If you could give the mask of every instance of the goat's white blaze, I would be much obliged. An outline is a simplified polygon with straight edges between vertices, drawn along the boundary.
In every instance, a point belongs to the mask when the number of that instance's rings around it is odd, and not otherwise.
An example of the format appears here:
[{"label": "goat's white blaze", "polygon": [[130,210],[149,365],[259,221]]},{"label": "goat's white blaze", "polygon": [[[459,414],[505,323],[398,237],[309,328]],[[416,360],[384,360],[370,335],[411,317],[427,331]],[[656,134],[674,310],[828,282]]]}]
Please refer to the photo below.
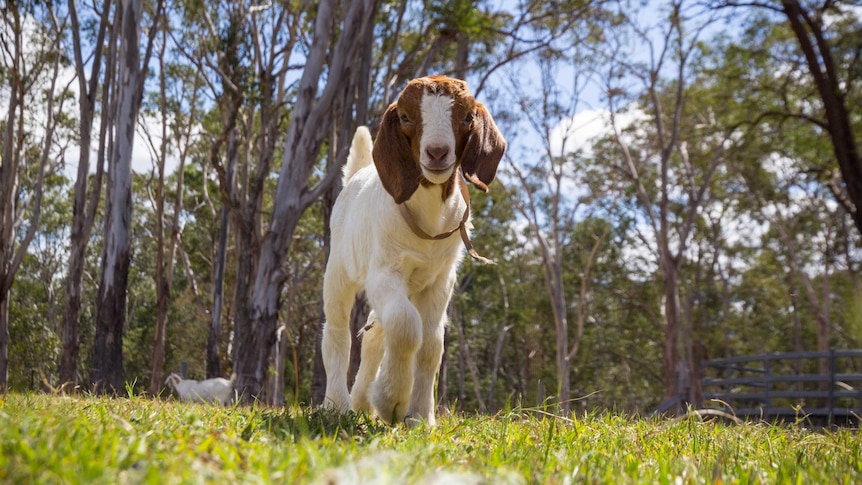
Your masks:
[{"label": "goat's white blaze", "polygon": [[[445,183],[451,175],[455,165],[455,135],[453,131],[452,114],[452,100],[450,96],[426,93],[422,97],[420,108],[422,123],[422,136],[420,142],[420,162],[424,176],[432,183]],[[443,157],[435,158],[432,154],[443,154],[444,147],[449,150]]]}]

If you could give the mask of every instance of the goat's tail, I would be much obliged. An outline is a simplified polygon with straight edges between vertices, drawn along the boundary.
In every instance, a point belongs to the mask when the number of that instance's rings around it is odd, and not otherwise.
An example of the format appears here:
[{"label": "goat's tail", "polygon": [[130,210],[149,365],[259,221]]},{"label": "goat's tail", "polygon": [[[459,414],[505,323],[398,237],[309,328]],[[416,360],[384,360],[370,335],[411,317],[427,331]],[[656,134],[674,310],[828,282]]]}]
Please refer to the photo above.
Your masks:
[{"label": "goat's tail", "polygon": [[343,169],[342,184],[346,185],[349,180],[357,171],[372,163],[372,154],[373,144],[370,132],[366,126],[360,126],[357,130],[353,138],[347,161]]}]

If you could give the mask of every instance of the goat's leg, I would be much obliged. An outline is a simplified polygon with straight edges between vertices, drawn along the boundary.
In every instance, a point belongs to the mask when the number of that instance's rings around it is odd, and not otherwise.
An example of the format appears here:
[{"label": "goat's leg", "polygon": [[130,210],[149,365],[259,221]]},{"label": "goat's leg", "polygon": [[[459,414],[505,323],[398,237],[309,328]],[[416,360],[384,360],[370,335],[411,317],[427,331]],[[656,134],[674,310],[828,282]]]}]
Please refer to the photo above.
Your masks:
[{"label": "goat's leg", "polygon": [[415,377],[408,414],[408,418],[425,420],[429,426],[435,425],[435,409],[434,393],[435,379],[440,367],[444,346],[444,334],[447,318],[445,312],[451,295],[453,278],[444,283],[433,287],[420,294],[415,300],[423,320],[423,335],[422,344],[417,353],[415,364]]},{"label": "goat's leg", "polygon": [[371,387],[370,400],[378,416],[391,423],[403,420],[407,413],[413,384],[414,357],[422,341],[422,324],[420,314],[407,297],[406,289],[398,274],[381,274],[370,276],[366,284],[366,294],[372,308],[374,308],[383,331],[383,342],[384,350],[379,372]]},{"label": "goat's leg", "polygon": [[355,296],[356,290],[355,286],[345,285],[346,277],[341,271],[327,267],[324,277],[324,312],[326,319],[323,329],[323,335],[321,343],[321,350],[327,378],[324,405],[342,411],[350,410],[350,399],[347,384],[347,375],[350,355],[351,339],[349,324],[349,318]]},{"label": "goat's leg", "polygon": [[377,375],[384,352],[383,328],[376,317],[376,313],[372,310],[369,315],[365,328],[362,333],[361,354],[361,359],[358,371],[350,395],[352,410],[357,411],[372,411],[368,395],[370,387]]}]

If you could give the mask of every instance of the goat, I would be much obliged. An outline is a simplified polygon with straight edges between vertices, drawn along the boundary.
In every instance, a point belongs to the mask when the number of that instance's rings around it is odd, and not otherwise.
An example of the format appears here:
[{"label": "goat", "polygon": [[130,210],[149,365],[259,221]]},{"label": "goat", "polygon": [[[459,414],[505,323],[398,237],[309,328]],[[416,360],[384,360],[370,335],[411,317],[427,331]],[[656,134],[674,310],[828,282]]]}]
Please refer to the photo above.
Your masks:
[{"label": "goat", "polygon": [[179,396],[182,401],[189,402],[194,402],[211,403],[215,402],[225,405],[229,404],[233,397],[233,381],[222,378],[213,378],[200,381],[189,379],[184,379],[176,373],[172,373],[166,379],[165,384],[172,388]]},{"label": "goat", "polygon": [[[469,195],[465,179],[486,193],[507,146],[487,109],[472,96],[465,82],[439,75],[411,80],[385,112],[374,144],[367,128],[361,126],[355,134],[342,178],[344,187],[334,204],[331,220],[331,250],[324,277],[324,311],[326,319],[321,346],[327,379],[324,405],[342,411],[371,411],[389,423],[424,419],[430,427],[434,425],[434,382],[441,362],[447,309],[462,256],[461,241],[476,260],[490,262],[477,254],[469,240]],[[348,319],[356,293],[364,288],[371,310],[363,335],[360,367],[350,394],[346,382],[351,342]],[[458,231],[462,239],[451,237]]]}]

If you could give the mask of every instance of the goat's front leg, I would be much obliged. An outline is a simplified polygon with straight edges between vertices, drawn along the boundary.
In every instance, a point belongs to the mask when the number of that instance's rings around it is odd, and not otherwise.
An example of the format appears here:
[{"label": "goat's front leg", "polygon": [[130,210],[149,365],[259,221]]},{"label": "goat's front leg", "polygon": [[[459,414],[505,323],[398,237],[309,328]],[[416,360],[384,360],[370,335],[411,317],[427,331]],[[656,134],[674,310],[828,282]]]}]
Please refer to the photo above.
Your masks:
[{"label": "goat's front leg", "polygon": [[323,335],[321,343],[321,349],[326,375],[326,388],[323,406],[333,408],[340,411],[346,411],[350,409],[350,399],[347,384],[347,375],[349,363],[351,344],[351,338],[349,325],[350,315],[356,292],[357,287],[343,283],[348,280],[340,270],[327,267],[324,277],[324,312],[326,319],[323,329]]},{"label": "goat's front leg", "polygon": [[408,298],[406,288],[398,273],[381,274],[370,277],[366,285],[366,294],[371,305],[377,314],[377,319],[382,329],[384,352],[379,372],[371,387],[370,401],[379,417],[391,423],[402,421],[407,414],[414,377],[413,370],[415,355],[422,342],[422,321],[418,311]]},{"label": "goat's front leg", "polygon": [[423,323],[423,333],[422,344],[417,353],[415,365],[415,377],[410,405],[408,411],[408,418],[419,419],[424,419],[430,427],[435,425],[435,411],[434,389],[436,375],[439,370],[444,349],[444,334],[447,318],[445,313],[451,296],[454,280],[454,273],[451,277],[419,294],[415,299],[416,305],[422,317]]},{"label": "goat's front leg", "polygon": [[372,412],[368,394],[372,383],[376,378],[384,353],[384,346],[383,331],[376,314],[372,309],[369,315],[365,326],[362,332],[361,353],[361,360],[350,395],[352,410]]}]

